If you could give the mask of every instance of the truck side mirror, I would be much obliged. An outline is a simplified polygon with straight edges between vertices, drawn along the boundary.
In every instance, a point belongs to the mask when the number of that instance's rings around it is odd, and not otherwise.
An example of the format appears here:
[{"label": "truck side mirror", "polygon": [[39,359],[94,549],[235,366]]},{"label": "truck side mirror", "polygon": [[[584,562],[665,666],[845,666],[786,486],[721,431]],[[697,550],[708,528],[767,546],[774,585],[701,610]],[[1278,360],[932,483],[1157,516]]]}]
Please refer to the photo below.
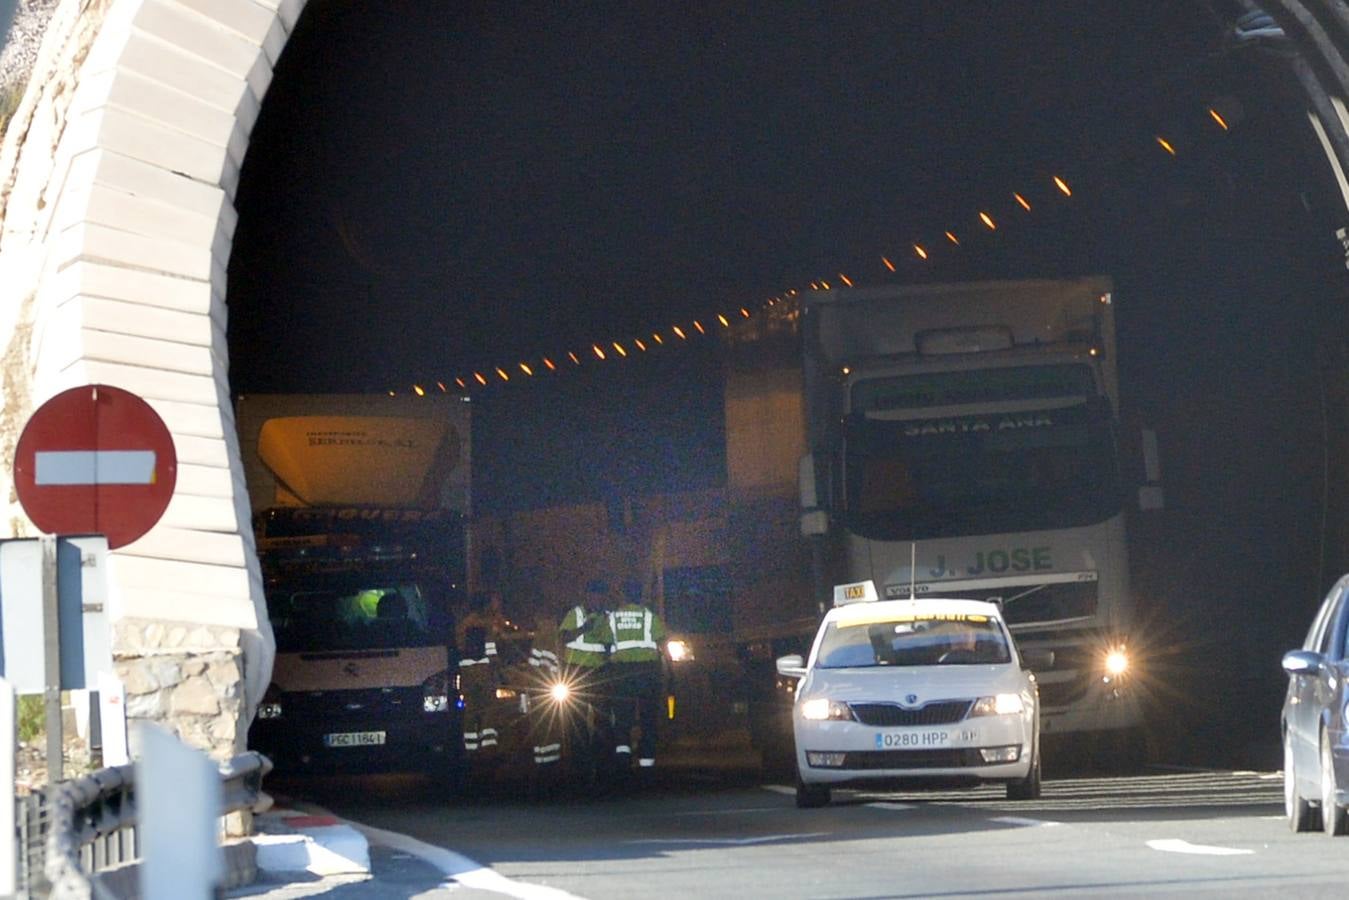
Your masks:
[{"label": "truck side mirror", "polygon": [[1155,429],[1143,428],[1141,432],[1141,443],[1146,483],[1138,488],[1138,504],[1140,511],[1153,511],[1163,509],[1165,504],[1164,491],[1161,482],[1157,435]]},{"label": "truck side mirror", "polygon": [[829,516],[827,510],[821,506],[818,494],[815,463],[813,454],[805,454],[798,462],[798,477],[800,508],[800,533],[806,537],[827,534],[829,525]]}]

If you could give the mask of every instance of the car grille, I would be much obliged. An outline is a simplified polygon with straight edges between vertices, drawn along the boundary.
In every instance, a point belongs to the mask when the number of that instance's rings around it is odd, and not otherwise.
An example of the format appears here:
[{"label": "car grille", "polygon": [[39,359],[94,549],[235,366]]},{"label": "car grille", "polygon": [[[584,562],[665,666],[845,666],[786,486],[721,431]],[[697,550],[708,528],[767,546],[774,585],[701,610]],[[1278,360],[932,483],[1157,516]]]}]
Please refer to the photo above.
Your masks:
[{"label": "car grille", "polygon": [[911,769],[959,768],[984,765],[981,754],[974,748],[954,749],[858,751],[846,753],[841,769],[848,770]]},{"label": "car grille", "polygon": [[949,700],[929,703],[919,708],[905,708],[893,703],[854,703],[849,705],[854,715],[861,724],[872,726],[921,726],[951,724],[963,720],[971,705],[971,700]]}]

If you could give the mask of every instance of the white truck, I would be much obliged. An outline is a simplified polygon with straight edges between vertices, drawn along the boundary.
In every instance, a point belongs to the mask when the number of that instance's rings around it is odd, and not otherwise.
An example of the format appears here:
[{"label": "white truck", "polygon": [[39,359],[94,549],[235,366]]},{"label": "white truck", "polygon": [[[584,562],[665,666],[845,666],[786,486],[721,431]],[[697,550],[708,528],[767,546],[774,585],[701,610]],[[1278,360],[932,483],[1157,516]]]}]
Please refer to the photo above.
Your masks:
[{"label": "white truck", "polygon": [[819,291],[807,294],[801,303],[807,449],[800,468],[801,529],[816,554],[817,598],[827,598],[830,584],[873,580],[882,598],[957,597],[998,602],[1021,648],[1053,651],[1053,666],[1037,671],[1045,734],[1094,732],[1120,760],[1136,760],[1143,751],[1133,600],[1129,588],[1124,486],[1117,443],[1119,405],[1112,283],[1104,277]]},{"label": "white truck", "polygon": [[236,416],[269,615],[278,645],[272,679],[250,731],[249,745],[271,756],[280,771],[423,771],[438,785],[454,790],[464,778],[463,712],[453,614],[465,592],[469,503],[469,407],[462,398],[371,395],[246,395],[237,401]]}]

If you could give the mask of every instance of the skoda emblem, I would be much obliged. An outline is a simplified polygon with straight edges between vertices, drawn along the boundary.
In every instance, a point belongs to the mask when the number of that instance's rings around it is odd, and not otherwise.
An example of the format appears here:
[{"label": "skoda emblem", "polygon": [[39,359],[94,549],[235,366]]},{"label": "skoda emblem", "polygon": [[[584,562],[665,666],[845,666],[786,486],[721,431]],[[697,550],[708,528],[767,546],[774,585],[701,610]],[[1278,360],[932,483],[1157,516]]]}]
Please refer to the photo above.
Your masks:
[{"label": "skoda emblem", "polygon": [[918,695],[910,693],[905,698],[905,703],[911,706],[916,704],[918,700]]},{"label": "skoda emblem", "polygon": [[354,662],[348,662],[343,668],[343,672],[353,678],[359,676],[359,669]]}]

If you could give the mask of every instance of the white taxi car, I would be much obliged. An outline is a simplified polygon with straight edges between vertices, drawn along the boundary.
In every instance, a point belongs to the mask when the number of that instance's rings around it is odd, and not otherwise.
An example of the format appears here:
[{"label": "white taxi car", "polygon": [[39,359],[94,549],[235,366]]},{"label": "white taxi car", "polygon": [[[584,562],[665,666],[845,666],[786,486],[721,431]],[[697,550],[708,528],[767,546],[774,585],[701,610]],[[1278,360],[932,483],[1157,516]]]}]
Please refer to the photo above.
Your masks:
[{"label": "white taxi car", "polygon": [[1039,797],[1041,781],[1038,691],[1033,673],[1024,665],[996,604],[979,601],[951,599],[877,600],[873,583],[838,586],[834,608],[825,615],[806,661],[796,654],[777,659],[778,674],[799,679],[793,713],[798,775],[795,801],[800,808],[827,805],[832,787],[901,785],[917,781],[952,783],[1004,782],[1010,800]]}]

